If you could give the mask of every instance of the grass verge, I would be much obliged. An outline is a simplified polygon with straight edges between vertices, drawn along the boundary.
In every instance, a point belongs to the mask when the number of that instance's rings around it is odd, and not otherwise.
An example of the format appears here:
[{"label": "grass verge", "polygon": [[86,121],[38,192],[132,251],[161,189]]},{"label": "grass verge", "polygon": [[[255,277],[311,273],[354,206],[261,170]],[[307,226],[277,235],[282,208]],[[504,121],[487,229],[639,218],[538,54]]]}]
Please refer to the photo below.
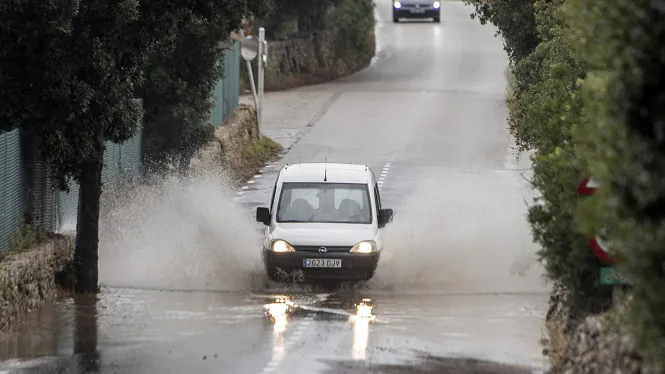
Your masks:
[{"label": "grass verge", "polygon": [[245,143],[241,153],[242,161],[242,167],[238,171],[236,176],[239,183],[244,183],[255,174],[267,163],[276,159],[283,150],[282,146],[268,137],[262,135],[262,138]]},{"label": "grass verge", "polygon": [[37,248],[51,238],[48,232],[41,227],[30,224],[26,224],[18,230],[10,234],[8,238],[8,249],[0,254],[0,260],[11,254],[23,252]]}]

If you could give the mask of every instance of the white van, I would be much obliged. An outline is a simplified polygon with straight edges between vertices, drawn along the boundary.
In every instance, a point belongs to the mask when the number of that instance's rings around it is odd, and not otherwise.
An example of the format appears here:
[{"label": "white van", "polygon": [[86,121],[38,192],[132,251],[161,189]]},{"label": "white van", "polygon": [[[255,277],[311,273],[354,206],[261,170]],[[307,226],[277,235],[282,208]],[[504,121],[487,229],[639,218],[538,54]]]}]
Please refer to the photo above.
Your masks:
[{"label": "white van", "polygon": [[393,219],[393,210],[382,208],[378,185],[373,171],[367,165],[331,163],[302,163],[284,166],[278,174],[269,207],[258,207],[256,213],[256,220],[266,226],[263,244],[263,258],[267,273],[273,280],[278,280],[279,269],[287,274],[300,270],[306,279],[355,280],[367,280],[373,277],[383,248],[382,228]]}]

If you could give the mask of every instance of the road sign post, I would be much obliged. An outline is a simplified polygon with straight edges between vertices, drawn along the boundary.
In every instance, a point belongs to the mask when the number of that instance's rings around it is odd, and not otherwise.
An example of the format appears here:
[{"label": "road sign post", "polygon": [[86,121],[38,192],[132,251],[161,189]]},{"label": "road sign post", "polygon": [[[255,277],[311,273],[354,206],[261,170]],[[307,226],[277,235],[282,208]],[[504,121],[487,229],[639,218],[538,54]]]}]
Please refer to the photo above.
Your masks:
[{"label": "road sign post", "polygon": [[264,91],[264,70],[267,59],[266,50],[267,52],[267,43],[265,40],[265,30],[262,26],[260,29],[259,27],[258,54],[259,59],[258,62],[258,95],[259,107],[257,115],[258,119],[259,133],[261,134],[263,125],[262,121],[263,117]]},{"label": "road sign post", "polygon": [[[244,35],[244,30],[241,30],[241,57],[247,62],[247,66],[251,89],[255,104],[255,108],[257,115],[259,138],[262,137],[263,100],[264,86],[264,69],[267,64],[267,43],[265,39],[265,29],[261,27],[259,30],[259,38]],[[255,85],[251,62],[258,57],[258,84]]]}]

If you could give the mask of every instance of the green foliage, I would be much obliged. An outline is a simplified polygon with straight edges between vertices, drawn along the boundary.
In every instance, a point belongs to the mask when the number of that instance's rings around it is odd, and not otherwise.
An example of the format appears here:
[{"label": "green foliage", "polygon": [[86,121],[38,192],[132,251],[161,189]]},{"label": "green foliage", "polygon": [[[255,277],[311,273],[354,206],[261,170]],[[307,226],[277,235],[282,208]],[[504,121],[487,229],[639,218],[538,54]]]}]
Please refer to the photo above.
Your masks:
[{"label": "green foliage", "polygon": [[286,34],[293,29],[289,27],[295,23],[295,32],[308,33],[319,31],[335,25],[334,19],[330,19],[329,14],[332,9],[347,0],[274,0],[274,6],[266,17],[258,21],[266,30],[266,37],[271,38],[286,36]]},{"label": "green foliage", "polygon": [[588,95],[596,101],[589,111],[590,121],[576,134],[585,151],[586,157],[593,161],[593,172],[602,185],[598,196],[580,209],[593,214],[589,227],[602,223],[607,229],[612,251],[620,266],[635,282],[629,311],[640,349],[644,356],[665,368],[665,295],[662,291],[665,287],[665,202],[665,139],[662,135],[665,131],[665,56],[662,51],[662,42],[665,38],[665,1],[587,0],[571,0],[570,17],[577,21],[575,31],[583,47],[588,50],[588,57],[595,71]]},{"label": "green foliage", "polygon": [[10,234],[8,239],[9,245],[7,251],[10,253],[17,252],[21,252],[34,249],[45,242],[49,239],[49,234],[41,227],[30,224],[26,224],[20,229]]},{"label": "green foliage", "polygon": [[264,15],[269,8],[266,1],[255,1],[248,4],[249,9],[234,3],[234,9],[212,8],[205,14],[192,18],[178,35],[173,49],[154,55],[145,73],[146,79],[140,92],[145,108],[143,147],[144,165],[151,172],[165,171],[167,164],[175,164],[184,172],[188,167],[191,157],[213,137],[214,128],[207,123],[213,104],[211,100],[215,85],[223,76],[224,66],[223,55],[224,47],[219,43],[228,39],[232,31],[236,30],[245,14]]},{"label": "green foliage", "polygon": [[563,303],[569,317],[567,329],[574,328],[576,323],[590,313],[600,313],[611,306],[611,289],[600,285],[600,279],[598,275],[599,263],[590,250],[587,242],[575,219],[576,206],[578,199],[575,189],[584,167],[570,142],[566,142],[547,154],[539,153],[535,158],[533,185],[540,193],[537,203],[529,209],[528,219],[532,227],[534,238],[542,247],[538,254],[550,279],[566,291],[565,299],[556,301]]},{"label": "green foliage", "polygon": [[351,49],[363,54],[369,55],[370,58],[374,53],[374,39],[371,33],[373,32],[375,23],[374,14],[374,3],[370,0],[341,0],[335,15],[336,24],[346,26],[340,28],[340,39],[351,43]]},{"label": "green foliage", "polygon": [[264,164],[277,154],[283,150],[280,144],[277,143],[268,137],[262,135],[262,138],[248,144],[243,150],[243,158],[252,163]]},{"label": "green foliage", "polygon": [[[507,100],[510,112],[510,126],[521,150],[535,149],[533,187],[541,194],[528,213],[535,240],[543,246],[539,253],[550,279],[565,290],[564,305],[574,323],[587,314],[605,311],[611,304],[611,288],[599,284],[599,261],[591,254],[585,239],[602,227],[607,228],[613,257],[633,281],[630,315],[642,354],[665,367],[665,246],[665,147],[665,56],[662,52],[662,42],[665,38],[665,1],[629,0],[498,0],[475,3],[480,22],[492,22],[498,26],[511,59],[511,90]],[[594,197],[579,199],[574,188],[583,175],[590,173],[601,185]]]},{"label": "green foliage", "polygon": [[[37,138],[42,153],[49,163],[52,177],[60,188],[66,190],[71,177],[81,185],[75,254],[78,282],[83,291],[97,291],[97,258],[99,203],[105,141],[121,142],[133,136],[143,112],[135,99],[150,64],[163,62],[156,55],[170,55],[188,36],[201,37],[193,41],[203,41],[203,60],[208,57],[210,45],[226,39],[228,30],[236,28],[244,15],[264,7],[268,0],[249,2],[230,0],[216,0],[189,2],[162,0],[79,1],[75,0],[8,0],[0,3],[0,120],[4,128],[17,126]],[[192,85],[185,88],[198,97],[209,79],[182,73]],[[173,111],[185,121],[195,122],[197,108]],[[165,77],[177,75],[178,64],[163,68]],[[180,52],[192,52],[198,45],[191,45],[192,49],[180,48]]]},{"label": "green foliage", "polygon": [[0,78],[0,123],[16,125],[37,136],[44,154],[48,159],[52,173],[61,188],[67,189],[66,181],[71,177],[80,182],[82,165],[97,165],[101,163],[105,140],[122,141],[134,135],[141,111],[133,96],[134,86],[140,82],[142,69],[150,53],[168,42],[170,33],[181,20],[175,6],[166,0],[145,4],[131,0],[112,2],[83,2],[68,0],[43,2],[35,0],[21,1],[5,1],[0,9],[2,44],[0,63],[3,67]]},{"label": "green foliage", "polygon": [[339,30],[340,35],[337,39],[338,43],[337,50],[342,51],[347,48],[353,53],[369,54],[374,55],[374,40],[372,35],[374,26],[374,4],[372,0],[275,0],[274,7],[266,18],[257,22],[266,29],[266,38],[282,38],[300,34],[307,34],[335,29]]},{"label": "green foliage", "polygon": [[529,219],[535,239],[543,248],[538,253],[550,279],[567,291],[563,301],[573,324],[588,313],[597,313],[610,307],[611,293],[599,284],[598,269],[600,265],[590,250],[586,240],[575,219],[579,199],[576,193],[576,186],[586,171],[586,164],[573,140],[574,131],[585,121],[585,96],[581,94],[583,79],[588,71],[588,64],[580,55],[566,18],[562,12],[564,1],[539,1],[533,3],[539,43],[530,54],[513,64],[513,81],[512,93],[507,100],[510,113],[509,124],[518,146],[523,150],[535,150],[533,187],[541,194],[529,211]]}]

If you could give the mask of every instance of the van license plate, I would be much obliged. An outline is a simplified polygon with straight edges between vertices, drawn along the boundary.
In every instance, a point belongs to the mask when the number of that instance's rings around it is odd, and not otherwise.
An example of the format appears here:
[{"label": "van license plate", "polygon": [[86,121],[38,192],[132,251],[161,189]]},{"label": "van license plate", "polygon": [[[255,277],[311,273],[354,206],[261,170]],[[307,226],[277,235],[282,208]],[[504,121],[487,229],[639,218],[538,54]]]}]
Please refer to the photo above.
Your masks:
[{"label": "van license plate", "polygon": [[340,259],[303,259],[303,266],[307,268],[341,268],[341,264],[342,260]]},{"label": "van license plate", "polygon": [[411,9],[411,13],[414,14],[420,14],[425,12],[425,9],[415,8],[413,9]]}]

